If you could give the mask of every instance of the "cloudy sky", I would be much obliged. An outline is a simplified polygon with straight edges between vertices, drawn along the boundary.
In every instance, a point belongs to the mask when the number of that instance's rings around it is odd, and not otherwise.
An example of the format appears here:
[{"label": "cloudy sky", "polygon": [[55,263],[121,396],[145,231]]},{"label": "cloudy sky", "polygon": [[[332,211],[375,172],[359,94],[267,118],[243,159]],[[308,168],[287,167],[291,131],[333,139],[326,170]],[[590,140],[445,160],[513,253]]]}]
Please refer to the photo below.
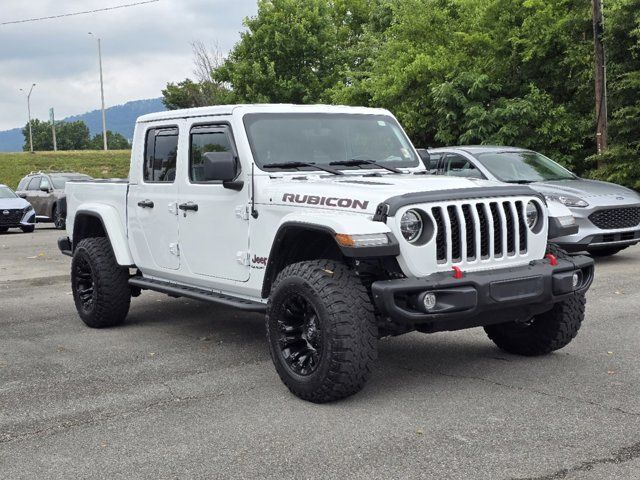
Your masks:
[{"label": "cloudy sky", "polygon": [[[190,42],[199,40],[211,45],[217,43],[225,53],[238,41],[243,19],[256,13],[256,0],[160,0],[154,3],[84,15],[25,23],[0,25],[0,130],[22,126],[26,123],[26,99],[18,89],[28,89],[32,83],[37,83],[31,98],[32,117],[48,119],[48,108],[54,107],[57,119],[100,108],[99,76],[96,39],[88,35],[89,30],[102,38],[106,107],[113,106],[127,101],[161,96],[161,90],[169,82],[175,82],[194,75]],[[0,23],[130,4],[141,0],[1,0]]]}]

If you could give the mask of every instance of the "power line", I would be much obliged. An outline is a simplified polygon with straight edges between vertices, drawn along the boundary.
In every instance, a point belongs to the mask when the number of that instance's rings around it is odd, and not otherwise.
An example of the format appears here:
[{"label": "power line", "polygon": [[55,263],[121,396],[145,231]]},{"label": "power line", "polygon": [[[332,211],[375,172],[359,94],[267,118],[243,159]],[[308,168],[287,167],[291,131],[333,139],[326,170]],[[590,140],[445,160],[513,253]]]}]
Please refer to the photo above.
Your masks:
[{"label": "power line", "polygon": [[138,2],[110,7],[71,13],[62,14],[50,16],[35,18],[11,21],[7,22],[1,22],[0,26],[4,25],[15,24],[47,20],[88,14],[113,10],[131,7],[141,5],[159,2],[161,0],[147,0]]}]

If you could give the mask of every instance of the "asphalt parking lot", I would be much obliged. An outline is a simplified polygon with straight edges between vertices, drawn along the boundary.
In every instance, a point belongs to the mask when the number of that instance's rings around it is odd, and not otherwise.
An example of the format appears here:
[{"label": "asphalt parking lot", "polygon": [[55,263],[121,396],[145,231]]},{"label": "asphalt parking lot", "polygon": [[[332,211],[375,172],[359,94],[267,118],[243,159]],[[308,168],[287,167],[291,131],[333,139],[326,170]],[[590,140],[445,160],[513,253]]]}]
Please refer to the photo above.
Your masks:
[{"label": "asphalt parking lot", "polygon": [[292,397],[277,377],[268,353],[261,316],[148,292],[133,301],[128,321],[122,328],[99,331],[86,328],[76,315],[68,280],[69,259],[57,253],[56,240],[61,233],[45,226],[33,234],[0,234],[0,479],[90,478],[128,479],[135,478],[387,478],[482,479],[640,479],[640,277],[640,246],[597,263],[596,281],[588,295],[587,317],[578,338],[564,350],[543,358],[519,358],[498,351],[480,329],[427,336],[417,333],[381,341],[378,369],[362,393],[342,402],[317,406]]}]

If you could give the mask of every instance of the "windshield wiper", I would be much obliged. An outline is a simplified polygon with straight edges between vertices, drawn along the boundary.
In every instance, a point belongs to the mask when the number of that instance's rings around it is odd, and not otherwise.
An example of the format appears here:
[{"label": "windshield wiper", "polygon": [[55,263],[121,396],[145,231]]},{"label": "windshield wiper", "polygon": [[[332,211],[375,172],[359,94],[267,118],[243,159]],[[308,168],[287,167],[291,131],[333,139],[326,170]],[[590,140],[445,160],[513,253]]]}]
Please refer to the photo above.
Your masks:
[{"label": "windshield wiper", "polygon": [[373,160],[357,159],[350,159],[352,160],[334,161],[329,163],[329,165],[336,166],[354,166],[369,165],[373,165],[386,170],[390,171],[394,173],[399,173],[403,174],[406,173],[402,171],[393,167],[387,166],[383,164]]},{"label": "windshield wiper", "polygon": [[314,168],[325,171],[331,173],[335,175],[343,175],[343,172],[311,162],[286,162],[282,163],[274,163],[264,164],[263,167],[268,168],[294,168],[309,167]]},{"label": "windshield wiper", "polygon": [[528,184],[535,183],[535,181],[531,180],[513,180],[509,181],[505,181],[505,183],[518,184]]}]

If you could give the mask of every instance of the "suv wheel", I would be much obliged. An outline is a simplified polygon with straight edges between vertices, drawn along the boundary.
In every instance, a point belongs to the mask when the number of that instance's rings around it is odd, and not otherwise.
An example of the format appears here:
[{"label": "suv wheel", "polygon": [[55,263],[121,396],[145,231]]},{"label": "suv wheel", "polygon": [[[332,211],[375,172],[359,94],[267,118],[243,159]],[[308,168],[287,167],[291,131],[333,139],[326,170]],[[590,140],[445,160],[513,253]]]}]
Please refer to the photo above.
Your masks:
[{"label": "suv wheel", "polygon": [[126,318],[130,305],[131,294],[128,283],[129,277],[128,269],[117,264],[109,240],[103,237],[83,239],[76,247],[72,261],[71,272],[72,293],[78,313],[87,326],[94,328],[112,327],[121,324]]},{"label": "suv wheel", "polygon": [[66,220],[63,214],[63,213],[58,210],[57,206],[54,206],[53,212],[52,215],[54,225],[56,229],[58,229],[62,230],[66,228]]},{"label": "suv wheel", "polygon": [[[544,355],[560,349],[569,344],[577,334],[584,319],[586,300],[584,293],[580,294],[575,294],[563,301],[555,304],[551,310],[533,317],[527,322],[512,322],[487,326],[485,331],[489,337],[500,349],[513,354],[529,356],[535,356]],[[570,257],[565,251],[551,244],[548,250],[558,258],[565,259]]]},{"label": "suv wheel", "polygon": [[8,232],[9,228],[7,227],[0,227],[0,233],[4,233]]},{"label": "suv wheel", "polygon": [[266,325],[271,355],[279,376],[292,393],[305,400],[320,403],[341,399],[359,391],[367,381],[377,357],[377,330],[373,308],[366,290],[355,273],[345,265],[335,261],[319,260],[298,263],[287,266],[279,274],[273,287],[267,308]]},{"label": "suv wheel", "polygon": [[34,225],[30,225],[28,226],[24,226],[20,227],[23,232],[26,233],[30,233],[34,232],[35,228],[35,226]]}]

